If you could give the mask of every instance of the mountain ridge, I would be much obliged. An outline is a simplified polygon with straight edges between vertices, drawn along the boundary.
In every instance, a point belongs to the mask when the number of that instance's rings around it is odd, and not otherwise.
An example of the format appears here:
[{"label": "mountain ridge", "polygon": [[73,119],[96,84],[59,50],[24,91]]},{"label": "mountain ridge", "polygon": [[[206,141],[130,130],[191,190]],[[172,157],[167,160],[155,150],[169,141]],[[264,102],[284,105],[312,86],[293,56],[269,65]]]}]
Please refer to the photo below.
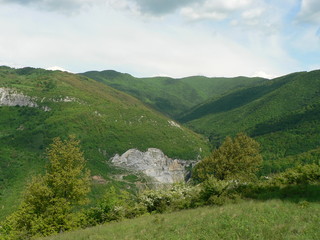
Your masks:
[{"label": "mountain ridge", "polygon": [[172,118],[177,119],[183,112],[213,96],[218,96],[233,89],[245,87],[250,85],[254,85],[267,79],[259,78],[236,77],[234,78],[210,78],[203,76],[194,76],[182,78],[161,77],[137,78],[129,74],[116,72],[112,70],[108,70],[104,71],[91,71],[79,74],[96,80],[119,90],[127,93],[139,99],[146,104]]}]

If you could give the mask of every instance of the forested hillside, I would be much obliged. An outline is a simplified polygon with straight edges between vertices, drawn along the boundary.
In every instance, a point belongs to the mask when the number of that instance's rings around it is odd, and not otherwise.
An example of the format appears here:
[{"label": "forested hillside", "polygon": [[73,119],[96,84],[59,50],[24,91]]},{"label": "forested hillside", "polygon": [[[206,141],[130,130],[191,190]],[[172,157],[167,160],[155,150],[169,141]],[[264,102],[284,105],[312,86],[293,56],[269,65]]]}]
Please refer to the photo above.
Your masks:
[{"label": "forested hillside", "polygon": [[209,137],[212,143],[216,145],[227,135],[232,135],[242,131],[246,132],[257,139],[261,144],[263,153],[265,160],[265,172],[282,170],[287,167],[301,163],[302,158],[304,162],[313,162],[319,154],[320,112],[320,71],[314,71],[312,72],[304,72],[291,74],[262,83],[258,86],[250,87],[227,94],[220,98],[214,98],[196,107],[180,118],[179,120],[196,131],[204,134]]},{"label": "forested hillside", "polygon": [[196,159],[199,155],[206,154],[208,150],[207,142],[202,137],[183,127],[176,124],[170,119],[147,107],[138,100],[126,94],[86,77],[64,72],[30,68],[16,69],[0,67],[0,88],[1,92],[0,117],[0,189],[1,197],[0,201],[1,211],[5,212],[17,203],[17,199],[26,179],[35,174],[42,171],[46,160],[42,156],[43,152],[54,137],[58,136],[63,138],[73,133],[81,142],[81,146],[93,175],[100,175],[108,179],[114,169],[107,164],[107,160],[116,153],[122,153],[131,148],[136,148],[144,151],[150,147],[155,147],[164,151],[168,156],[184,159]]},{"label": "forested hillside", "polygon": [[125,74],[110,70],[100,71],[102,72],[94,71],[87,72],[82,74],[117,89],[136,97],[146,104],[163,113],[173,118],[177,118],[186,111],[212,97],[218,97],[232,90],[246,88],[244,87],[253,86],[266,81],[266,79],[258,78],[239,77],[233,78],[210,78],[202,76],[196,76],[177,79],[166,77],[136,78],[128,74]]}]

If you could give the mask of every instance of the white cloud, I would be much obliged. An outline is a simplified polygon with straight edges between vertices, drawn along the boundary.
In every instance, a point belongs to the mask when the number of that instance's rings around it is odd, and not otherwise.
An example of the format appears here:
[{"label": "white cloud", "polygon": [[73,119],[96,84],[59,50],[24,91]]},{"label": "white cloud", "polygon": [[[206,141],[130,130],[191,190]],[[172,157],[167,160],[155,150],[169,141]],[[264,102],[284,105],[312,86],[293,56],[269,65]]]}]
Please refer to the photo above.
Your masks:
[{"label": "white cloud", "polygon": [[254,8],[256,9],[251,9],[243,12],[242,15],[243,18],[246,19],[251,19],[256,18],[261,16],[264,11],[264,9],[260,8]]},{"label": "white cloud", "polygon": [[199,1],[195,0],[160,0],[162,1],[156,0],[128,0],[136,3],[137,7],[141,13],[145,13],[155,15],[161,15],[171,13],[180,8],[191,3],[196,2],[201,2],[202,0]]},{"label": "white cloud", "polygon": [[231,15],[235,13],[244,9],[252,4],[252,0],[205,0],[207,1],[195,2],[194,4],[185,7],[181,9],[181,14],[186,17],[188,17],[195,20],[200,19],[205,19],[222,20],[227,18]]},{"label": "white cloud", "polygon": [[65,13],[73,13],[79,10],[84,7],[94,5],[98,3],[100,3],[104,0],[0,0],[0,3],[13,4],[18,4],[26,6],[29,6],[37,8],[48,11],[55,11]]},{"label": "white cloud", "polygon": [[61,67],[57,66],[52,66],[47,68],[46,69],[46,70],[50,70],[53,71],[57,70],[67,72],[71,72]]},{"label": "white cloud", "polygon": [[272,75],[267,73],[263,71],[258,71],[256,72],[251,76],[254,77],[259,77],[269,79],[273,79],[279,76],[275,75]]},{"label": "white cloud", "polygon": [[[285,25],[284,18],[295,0],[282,0],[281,4],[287,3],[288,8],[279,7],[278,2],[272,4],[263,0],[252,1],[221,0],[185,1],[181,4],[166,2],[168,10],[159,17],[160,12],[156,13],[138,6],[136,0],[87,0],[79,1],[76,13],[71,17],[60,12],[57,7],[54,11],[40,11],[36,2],[43,2],[39,0],[29,5],[15,5],[9,4],[1,5],[0,12],[0,25],[2,33],[0,39],[0,55],[3,61],[17,65],[39,67],[57,66],[75,72],[83,72],[89,70],[98,70],[113,69],[139,76],[145,76],[164,75],[178,77],[193,75],[222,76],[252,75],[261,76],[276,76],[293,71],[299,67],[303,66],[291,51],[306,51],[298,46],[302,43],[312,46],[317,43],[315,38],[311,41],[307,34],[304,39],[296,37],[302,32],[296,29],[295,35],[290,32],[293,25]],[[319,48],[312,48],[315,53],[319,53]],[[159,3],[148,1],[154,6]],[[63,1],[59,0],[57,4],[63,5]],[[199,22],[191,20],[205,19]],[[90,6],[83,11],[78,10]],[[146,4],[147,1],[138,1]]]},{"label": "white cloud", "polygon": [[320,1],[318,0],[301,0],[301,7],[300,11],[298,15],[298,20],[306,22],[315,23],[319,25],[320,23]]},{"label": "white cloud", "polygon": [[226,13],[213,11],[212,12],[206,11],[200,11],[191,7],[186,7],[181,10],[181,14],[184,16],[193,20],[205,19],[222,20],[228,17]]}]

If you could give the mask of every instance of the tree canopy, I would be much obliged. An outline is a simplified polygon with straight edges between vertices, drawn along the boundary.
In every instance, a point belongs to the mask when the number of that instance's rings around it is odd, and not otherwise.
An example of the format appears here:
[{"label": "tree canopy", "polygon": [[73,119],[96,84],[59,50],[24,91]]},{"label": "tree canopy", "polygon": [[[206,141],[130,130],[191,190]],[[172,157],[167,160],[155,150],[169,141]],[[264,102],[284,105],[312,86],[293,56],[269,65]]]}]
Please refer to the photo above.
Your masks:
[{"label": "tree canopy", "polygon": [[45,176],[40,176],[34,177],[25,192],[20,208],[8,218],[4,226],[7,236],[11,236],[14,239],[27,239],[33,236],[45,236],[50,234],[67,230],[76,227],[79,220],[73,210],[75,207],[86,202],[86,195],[90,189],[89,172],[85,167],[86,162],[79,147],[79,142],[72,135],[66,141],[59,138],[55,138],[47,151],[47,155],[49,162]]},{"label": "tree canopy", "polygon": [[255,178],[255,175],[259,168],[262,162],[262,158],[260,154],[259,147],[259,143],[243,133],[239,133],[234,139],[227,137],[223,143],[219,148],[214,150],[208,157],[204,159],[196,165],[193,175],[193,178],[199,181],[203,181],[207,180],[211,176],[212,176],[219,180],[250,181]]}]

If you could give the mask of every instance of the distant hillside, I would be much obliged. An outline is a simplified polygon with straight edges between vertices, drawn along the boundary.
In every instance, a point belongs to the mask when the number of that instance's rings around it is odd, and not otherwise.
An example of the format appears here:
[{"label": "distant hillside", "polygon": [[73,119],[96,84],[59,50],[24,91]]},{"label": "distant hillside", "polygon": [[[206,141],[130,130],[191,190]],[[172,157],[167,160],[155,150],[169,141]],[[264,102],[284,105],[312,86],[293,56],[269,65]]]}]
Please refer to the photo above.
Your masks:
[{"label": "distant hillside", "polygon": [[177,79],[166,77],[140,78],[136,78],[128,74],[125,74],[110,70],[105,71],[92,71],[81,74],[88,77],[89,77],[117,89],[127,93],[139,99],[146,104],[150,105],[155,109],[171,117],[176,118],[186,111],[212,97],[218,97],[232,90],[244,88],[250,86],[254,86],[265,81],[265,79],[259,78],[235,77],[237,78],[209,78],[201,76],[196,76]]},{"label": "distant hillside", "polygon": [[[296,160],[293,156],[299,156],[310,151],[319,153],[320,141],[320,71],[315,71],[311,72],[304,72],[292,74],[261,83],[260,85],[239,90],[234,91],[219,98],[214,98],[196,107],[180,118],[179,120],[196,131],[205,134],[210,138],[212,142],[218,144],[227,135],[233,135],[238,132],[245,131],[258,140],[262,145],[263,152],[265,159],[272,162],[267,163],[270,169],[282,169],[286,166],[292,165]],[[307,157],[304,161],[308,161]]]},{"label": "distant hillside", "polygon": [[202,137],[172,121],[172,120],[149,108],[133,97],[84,76],[64,72],[30,68],[16,69],[5,67],[0,67],[0,182],[0,211],[6,211],[6,207],[14,205],[17,201],[17,189],[21,190],[25,181],[32,175],[42,171],[45,161],[41,155],[55,136],[65,137],[70,134],[74,134],[81,142],[82,147],[93,175],[101,175],[107,179],[114,169],[106,164],[107,160],[116,153],[122,153],[131,148],[136,148],[142,150],[153,147],[163,150],[166,155],[183,159],[195,159],[200,154],[206,154],[208,150],[207,142]]}]

